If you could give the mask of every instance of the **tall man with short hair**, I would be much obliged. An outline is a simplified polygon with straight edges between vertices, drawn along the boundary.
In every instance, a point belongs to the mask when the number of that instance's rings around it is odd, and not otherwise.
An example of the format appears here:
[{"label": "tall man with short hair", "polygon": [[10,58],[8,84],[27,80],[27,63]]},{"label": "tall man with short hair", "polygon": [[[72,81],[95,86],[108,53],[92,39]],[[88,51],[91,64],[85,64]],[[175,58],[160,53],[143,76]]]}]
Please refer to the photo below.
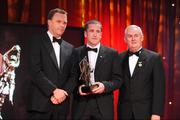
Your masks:
[{"label": "tall man with short hair", "polygon": [[160,120],[160,118],[163,114],[165,97],[165,77],[162,60],[160,55],[159,54],[152,51],[146,49],[142,47],[143,38],[143,34],[141,28],[135,25],[129,25],[125,30],[125,42],[126,42],[129,49],[119,55],[119,64],[118,66],[124,71],[121,71],[123,75],[123,80],[124,82],[119,90],[120,92],[118,103],[118,119],[121,120]]},{"label": "tall man with short hair", "polygon": [[[85,28],[84,34],[87,39],[87,44],[78,48],[77,49],[79,60],[78,58],[79,64],[85,56],[89,59],[88,60],[90,68],[90,84],[93,85],[95,84],[99,86],[98,87],[93,89],[89,92],[86,91],[82,88],[86,85],[80,80],[78,82],[79,87],[78,85],[76,92],[75,90],[73,105],[72,109],[72,118],[76,120],[105,120],[105,119],[109,120],[113,120],[114,115],[113,106],[113,90],[114,90],[120,87],[121,83],[119,72],[116,73],[118,74],[114,74],[115,64],[116,57],[118,56],[118,52],[115,50],[111,48],[109,48],[101,44],[100,42],[102,38],[102,25],[99,21],[95,20],[91,20],[86,23]],[[79,77],[80,75],[82,73],[79,73]]]},{"label": "tall man with short hair", "polygon": [[58,120],[66,119],[68,114],[69,108],[69,97],[73,90],[76,84],[75,80],[76,80],[75,60],[74,47],[62,39],[62,35],[66,29],[67,23],[67,12],[61,9],[57,8],[51,10],[48,15],[48,21],[47,19],[48,27],[48,31],[40,35],[34,37],[30,40],[29,49],[29,57],[30,71],[33,78],[31,82],[28,109],[29,119],[38,119],[36,120],[45,119]]}]

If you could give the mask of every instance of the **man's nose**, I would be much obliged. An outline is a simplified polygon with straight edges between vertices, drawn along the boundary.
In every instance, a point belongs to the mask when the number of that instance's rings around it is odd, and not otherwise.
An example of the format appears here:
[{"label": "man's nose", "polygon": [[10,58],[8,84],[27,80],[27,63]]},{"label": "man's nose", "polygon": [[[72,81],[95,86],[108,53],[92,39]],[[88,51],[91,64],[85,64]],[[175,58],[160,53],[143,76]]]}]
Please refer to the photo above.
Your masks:
[{"label": "man's nose", "polygon": [[132,40],[135,40],[135,36],[132,36]]},{"label": "man's nose", "polygon": [[65,27],[65,24],[61,23],[60,25],[61,27]]},{"label": "man's nose", "polygon": [[93,35],[93,36],[97,36],[97,35],[96,31]]}]

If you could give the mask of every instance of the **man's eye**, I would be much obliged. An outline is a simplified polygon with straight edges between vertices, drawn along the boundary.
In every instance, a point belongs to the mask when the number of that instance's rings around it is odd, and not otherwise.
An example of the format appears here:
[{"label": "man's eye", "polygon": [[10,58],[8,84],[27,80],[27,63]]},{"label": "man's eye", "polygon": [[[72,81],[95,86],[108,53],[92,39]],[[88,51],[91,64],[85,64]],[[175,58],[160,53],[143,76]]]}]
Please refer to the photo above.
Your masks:
[{"label": "man's eye", "polygon": [[99,33],[102,32],[98,30],[95,32]]},{"label": "man's eye", "polygon": [[134,37],[139,37],[139,35],[137,34],[135,34]]}]

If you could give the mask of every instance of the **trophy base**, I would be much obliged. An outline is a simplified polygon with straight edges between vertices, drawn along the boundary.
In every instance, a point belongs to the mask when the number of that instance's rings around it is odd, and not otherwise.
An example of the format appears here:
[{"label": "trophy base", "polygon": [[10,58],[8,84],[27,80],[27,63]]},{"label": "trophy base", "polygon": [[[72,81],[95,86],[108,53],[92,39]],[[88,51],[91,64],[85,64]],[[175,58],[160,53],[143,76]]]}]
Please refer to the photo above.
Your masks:
[{"label": "trophy base", "polygon": [[89,86],[85,86],[81,88],[81,91],[84,93],[91,93],[93,89],[95,89],[99,87],[99,85],[97,84],[96,84]]}]

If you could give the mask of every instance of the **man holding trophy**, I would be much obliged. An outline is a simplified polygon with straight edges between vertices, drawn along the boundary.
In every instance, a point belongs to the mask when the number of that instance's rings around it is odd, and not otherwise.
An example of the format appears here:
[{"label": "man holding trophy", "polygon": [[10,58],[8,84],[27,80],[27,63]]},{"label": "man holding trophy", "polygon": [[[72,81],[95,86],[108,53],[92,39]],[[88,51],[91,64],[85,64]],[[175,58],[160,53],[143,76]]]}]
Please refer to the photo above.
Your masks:
[{"label": "man holding trophy", "polygon": [[115,66],[115,61],[118,54],[118,52],[113,49],[104,46],[100,44],[100,43],[102,36],[102,25],[99,21],[95,20],[91,20],[86,23],[85,28],[84,34],[87,40],[87,45],[82,46],[78,48],[77,49],[79,65],[79,77],[78,86],[75,92],[74,97],[72,111],[72,118],[75,119],[96,119],[100,120],[104,119],[113,120],[113,90],[114,90],[120,87],[122,81],[120,80],[121,76],[120,74],[121,72],[114,73],[115,69],[116,70]]}]

